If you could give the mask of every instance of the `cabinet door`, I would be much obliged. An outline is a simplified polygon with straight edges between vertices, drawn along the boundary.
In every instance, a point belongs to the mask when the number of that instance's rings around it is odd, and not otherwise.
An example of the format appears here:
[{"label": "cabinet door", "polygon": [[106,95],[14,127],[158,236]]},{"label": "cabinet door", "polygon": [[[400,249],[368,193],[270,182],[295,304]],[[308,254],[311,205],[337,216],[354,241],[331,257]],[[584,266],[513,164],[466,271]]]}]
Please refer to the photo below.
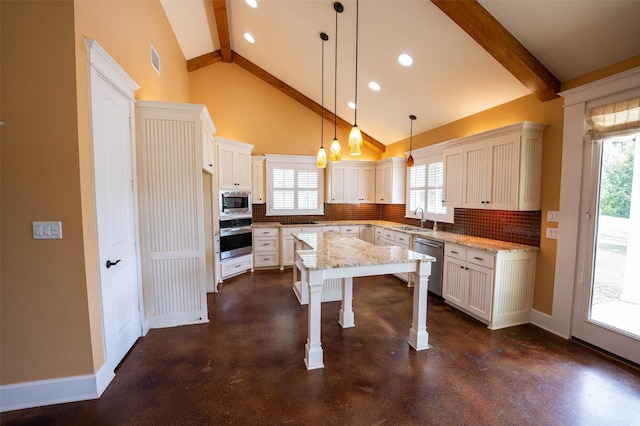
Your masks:
[{"label": "cabinet door", "polygon": [[374,167],[367,167],[369,166],[361,168],[360,193],[360,202],[374,203],[376,202],[375,169]]},{"label": "cabinet door", "polygon": [[364,241],[374,244],[375,240],[375,232],[373,227],[367,226],[362,226],[361,228],[360,226],[359,238]]},{"label": "cabinet door", "polygon": [[376,169],[376,173],[375,180],[376,190],[375,199],[377,203],[384,204],[390,203],[390,193],[391,165],[385,165],[383,166],[378,166]]},{"label": "cabinet door", "polygon": [[488,152],[487,159],[488,173],[489,179],[487,191],[486,207],[495,210],[516,210],[518,206],[518,191],[520,150],[519,135],[507,135],[491,141],[487,147]]},{"label": "cabinet door", "polygon": [[444,194],[443,205],[447,207],[462,207],[463,179],[463,147],[458,147],[444,150],[443,156],[444,168]]},{"label": "cabinet door", "polygon": [[359,167],[348,167],[346,171],[346,202],[353,203],[361,201],[361,171]]},{"label": "cabinet door", "polygon": [[236,152],[220,145],[218,147],[218,173],[219,189],[236,189],[235,181],[234,158]]},{"label": "cabinet door", "polygon": [[263,161],[261,157],[252,159],[252,171],[251,175],[252,179],[252,204],[265,204],[264,195],[264,172]]},{"label": "cabinet door", "polygon": [[327,199],[327,203],[342,203],[346,202],[346,194],[345,190],[346,176],[346,167],[340,166],[331,166],[330,173],[330,183],[329,188],[330,190]]},{"label": "cabinet door", "polygon": [[494,270],[467,263],[468,271],[468,283],[465,307],[471,312],[489,321],[491,317],[492,297]]},{"label": "cabinet door", "polygon": [[235,156],[234,167],[235,171],[236,188],[242,190],[251,190],[252,182],[251,172],[252,168],[251,163],[251,153],[248,151],[238,151]]},{"label": "cabinet door", "polygon": [[203,127],[203,164],[203,170],[208,173],[213,174],[215,169],[214,170],[215,152],[215,146],[213,137],[206,132],[206,127]]},{"label": "cabinet door", "polygon": [[282,259],[281,266],[289,266],[293,265],[294,259],[294,241],[292,236],[283,236],[281,243],[281,254]]},{"label": "cabinet door", "polygon": [[463,148],[463,207],[468,208],[475,208],[482,209],[486,208],[486,202],[488,197],[486,193],[487,171],[486,167],[487,161],[487,151],[484,143],[472,144]]},{"label": "cabinet door", "polygon": [[447,301],[463,308],[465,304],[465,296],[469,274],[466,269],[465,262],[457,259],[445,256],[443,263],[443,296]]}]

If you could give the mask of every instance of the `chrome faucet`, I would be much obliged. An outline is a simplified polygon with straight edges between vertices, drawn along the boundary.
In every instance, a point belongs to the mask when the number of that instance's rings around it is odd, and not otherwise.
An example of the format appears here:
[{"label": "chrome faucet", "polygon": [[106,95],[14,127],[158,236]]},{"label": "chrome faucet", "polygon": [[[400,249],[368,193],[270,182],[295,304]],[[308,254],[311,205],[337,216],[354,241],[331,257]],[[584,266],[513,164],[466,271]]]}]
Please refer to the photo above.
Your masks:
[{"label": "chrome faucet", "polygon": [[422,207],[415,208],[414,215],[417,215],[418,210],[422,211],[421,212],[420,227],[423,228],[424,226],[425,221],[424,216],[424,211]]}]

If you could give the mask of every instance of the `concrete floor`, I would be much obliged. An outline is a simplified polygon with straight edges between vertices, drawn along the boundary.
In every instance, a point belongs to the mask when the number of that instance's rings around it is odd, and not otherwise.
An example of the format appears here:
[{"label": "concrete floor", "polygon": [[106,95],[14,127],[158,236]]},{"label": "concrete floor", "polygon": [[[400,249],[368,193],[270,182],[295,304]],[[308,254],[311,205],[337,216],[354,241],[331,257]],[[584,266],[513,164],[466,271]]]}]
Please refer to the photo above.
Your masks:
[{"label": "concrete floor", "polygon": [[354,279],[355,329],[342,329],[337,322],[340,302],[323,303],[322,329],[325,369],[307,371],[303,363],[307,308],[299,305],[291,289],[291,271],[259,271],[223,282],[219,293],[209,295],[209,324],[151,330],[139,340],[117,370],[115,377],[100,399],[10,412],[0,414],[1,425],[214,425],[223,424],[256,425],[296,424],[307,425],[404,425],[445,424],[468,425],[640,425],[640,371],[572,341],[568,341],[529,325],[494,331],[436,299],[429,297],[428,325],[430,349],[416,352],[406,344],[411,321],[411,290],[393,276]]}]

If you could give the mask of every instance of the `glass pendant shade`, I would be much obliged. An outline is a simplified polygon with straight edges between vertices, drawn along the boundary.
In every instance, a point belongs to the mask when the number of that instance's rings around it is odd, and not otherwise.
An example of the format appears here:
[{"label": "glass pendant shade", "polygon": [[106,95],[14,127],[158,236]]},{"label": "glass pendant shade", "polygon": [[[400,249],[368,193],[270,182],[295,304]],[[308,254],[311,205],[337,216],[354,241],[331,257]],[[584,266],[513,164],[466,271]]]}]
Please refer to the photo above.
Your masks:
[{"label": "glass pendant shade", "polygon": [[330,148],[329,156],[329,160],[332,162],[338,162],[340,161],[342,157],[340,144],[337,138],[335,138],[332,142]]},{"label": "glass pendant shade", "polygon": [[362,154],[363,148],[363,141],[361,132],[358,126],[354,125],[350,133],[348,142],[349,154],[353,156],[357,156]]},{"label": "glass pendant shade", "polygon": [[410,154],[407,159],[406,162],[407,167],[413,167],[414,163],[414,160],[411,154]]},{"label": "glass pendant shade", "polygon": [[327,155],[325,150],[322,146],[318,151],[317,158],[317,167],[320,168],[326,168],[327,164]]}]

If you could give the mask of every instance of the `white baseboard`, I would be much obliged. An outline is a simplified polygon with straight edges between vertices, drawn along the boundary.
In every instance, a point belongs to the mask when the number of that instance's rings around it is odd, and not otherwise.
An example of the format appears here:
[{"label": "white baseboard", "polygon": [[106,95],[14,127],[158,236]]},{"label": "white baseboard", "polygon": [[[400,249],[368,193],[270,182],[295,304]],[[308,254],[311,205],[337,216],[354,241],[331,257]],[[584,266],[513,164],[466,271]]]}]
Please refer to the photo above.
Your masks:
[{"label": "white baseboard", "polygon": [[534,325],[568,340],[570,337],[564,333],[557,331],[555,326],[555,322],[552,316],[548,314],[532,309],[530,317],[530,322]]},{"label": "white baseboard", "polygon": [[86,375],[22,383],[0,386],[0,412],[64,403],[94,399],[98,399],[115,376],[113,372],[108,370],[105,363],[95,375]]}]

